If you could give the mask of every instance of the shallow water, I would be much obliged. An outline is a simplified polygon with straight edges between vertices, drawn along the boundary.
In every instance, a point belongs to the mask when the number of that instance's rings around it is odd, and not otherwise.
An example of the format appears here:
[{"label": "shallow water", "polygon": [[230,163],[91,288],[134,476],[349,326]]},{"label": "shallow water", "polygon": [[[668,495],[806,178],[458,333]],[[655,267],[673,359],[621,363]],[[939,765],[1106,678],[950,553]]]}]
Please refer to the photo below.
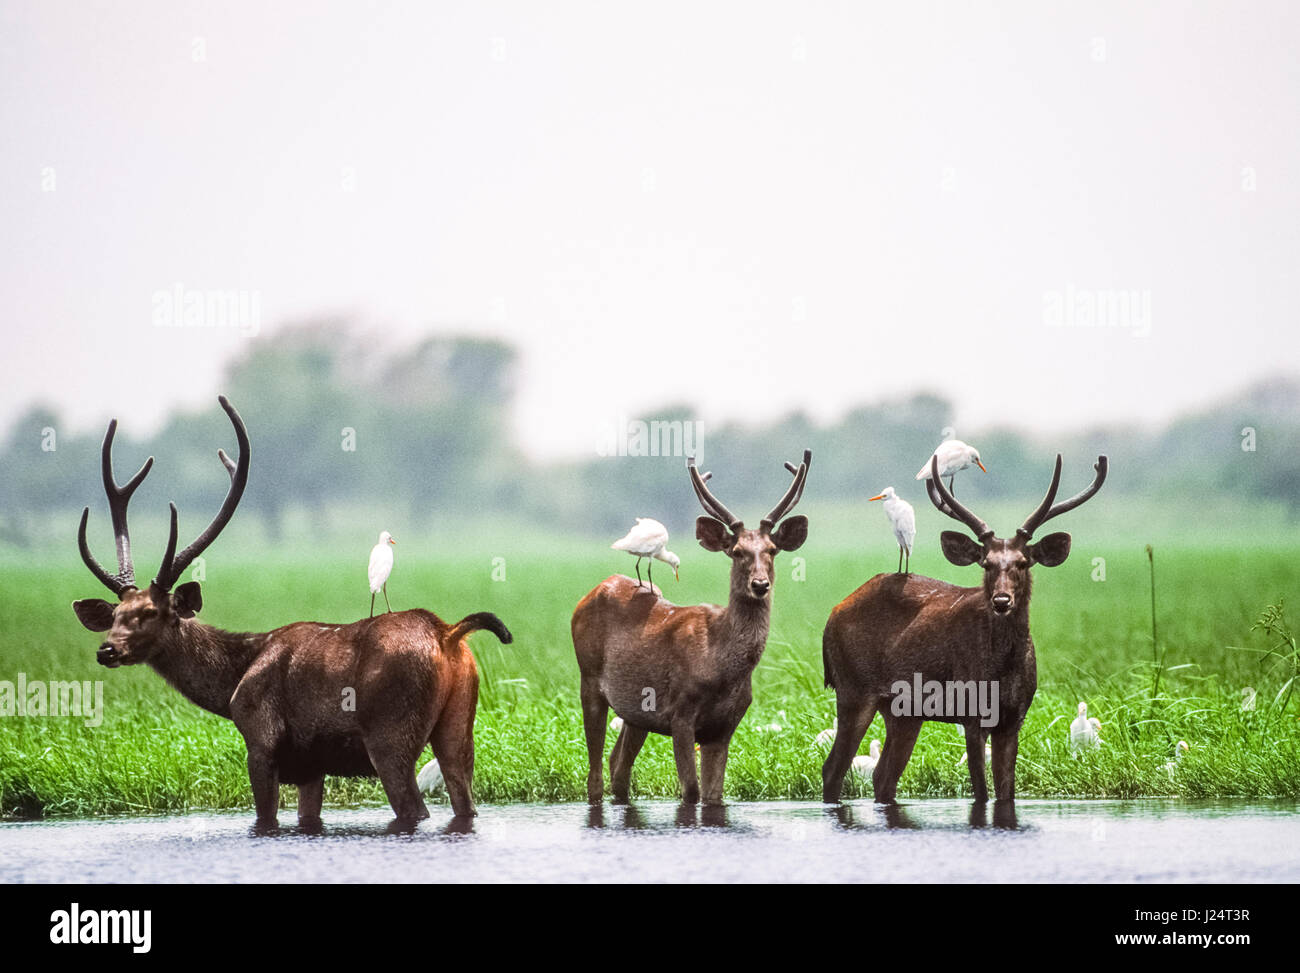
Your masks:
[{"label": "shallow water", "polygon": [[446,807],[432,807],[433,816],[412,833],[390,833],[389,809],[326,810],[324,833],[309,836],[290,826],[271,836],[253,836],[249,812],[0,824],[0,882],[593,882],[1300,882],[1300,804],[1286,803],[1139,801],[1021,801],[1014,822],[973,814],[970,802],[924,799],[885,809],[864,801],[833,808],[798,802],[745,803],[712,810],[684,809],[672,802],[643,802],[631,808],[543,805],[482,806],[467,834],[450,827]]}]

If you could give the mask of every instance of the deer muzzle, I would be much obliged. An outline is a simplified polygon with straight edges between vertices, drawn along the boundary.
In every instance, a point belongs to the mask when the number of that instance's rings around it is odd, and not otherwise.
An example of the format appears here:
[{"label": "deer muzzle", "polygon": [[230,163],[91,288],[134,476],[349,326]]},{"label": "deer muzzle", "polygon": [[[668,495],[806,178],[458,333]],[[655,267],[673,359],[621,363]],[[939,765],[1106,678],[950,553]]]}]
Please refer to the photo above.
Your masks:
[{"label": "deer muzzle", "polygon": [[110,668],[116,668],[122,664],[120,651],[111,642],[103,642],[98,650],[96,658],[98,663],[103,666]]}]

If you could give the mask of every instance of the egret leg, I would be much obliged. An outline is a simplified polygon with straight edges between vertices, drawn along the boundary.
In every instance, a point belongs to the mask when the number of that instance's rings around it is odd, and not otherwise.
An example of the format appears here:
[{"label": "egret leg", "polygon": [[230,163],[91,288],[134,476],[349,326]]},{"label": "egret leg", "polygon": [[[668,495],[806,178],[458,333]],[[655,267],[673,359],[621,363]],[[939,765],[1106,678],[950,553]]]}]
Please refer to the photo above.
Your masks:
[{"label": "egret leg", "polygon": [[903,565],[903,548],[900,546],[899,562],[897,570],[897,573],[902,573]]},{"label": "egret leg", "polygon": [[905,574],[910,574],[910,550],[907,551]]},{"label": "egret leg", "polygon": [[371,604],[370,609],[370,617],[373,617],[374,604],[375,598],[375,594],[376,593],[372,592]]},{"label": "egret leg", "polygon": [[638,589],[641,585],[641,580],[639,572],[639,564],[641,559],[642,558],[638,557],[635,565],[638,582]]},{"label": "egret leg", "polygon": [[652,567],[653,563],[653,559],[648,560],[648,582],[650,590],[653,591]]},{"label": "egret leg", "polygon": [[955,497],[954,484],[955,474],[949,476],[949,493]]},{"label": "egret leg", "polygon": [[382,590],[384,597],[387,610],[390,614],[392,611],[391,606],[388,601],[386,591],[386,584],[382,585]]}]

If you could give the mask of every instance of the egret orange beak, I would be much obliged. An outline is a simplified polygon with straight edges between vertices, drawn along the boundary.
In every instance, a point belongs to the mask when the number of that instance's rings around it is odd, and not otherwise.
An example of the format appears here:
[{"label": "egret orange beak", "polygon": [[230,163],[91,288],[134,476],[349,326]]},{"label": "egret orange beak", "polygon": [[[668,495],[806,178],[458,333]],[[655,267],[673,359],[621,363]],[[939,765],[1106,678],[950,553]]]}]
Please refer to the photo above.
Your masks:
[{"label": "egret orange beak", "polygon": [[394,539],[390,537],[389,543],[394,546],[396,543],[395,539]]},{"label": "egret orange beak", "polygon": [[986,469],[983,465],[981,461],[977,459],[976,462],[979,467],[983,472],[987,473]]},{"label": "egret orange beak", "polygon": [[869,498],[869,502],[870,501],[882,500],[885,496],[882,494],[877,496]]},{"label": "egret orange beak", "polygon": [[677,568],[674,568],[674,574],[675,580],[679,581],[680,580]]}]

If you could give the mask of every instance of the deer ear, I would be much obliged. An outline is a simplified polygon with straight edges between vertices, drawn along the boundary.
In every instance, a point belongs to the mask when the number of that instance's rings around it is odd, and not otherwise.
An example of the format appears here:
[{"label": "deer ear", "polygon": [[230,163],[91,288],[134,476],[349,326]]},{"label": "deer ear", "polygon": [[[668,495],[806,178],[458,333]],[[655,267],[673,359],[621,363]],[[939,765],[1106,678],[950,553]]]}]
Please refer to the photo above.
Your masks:
[{"label": "deer ear", "polygon": [[97,632],[109,630],[112,626],[115,609],[114,605],[102,599],[86,599],[73,602],[72,607],[82,625],[88,630]]},{"label": "deer ear", "polygon": [[1046,567],[1054,567],[1059,565],[1067,559],[1071,548],[1071,534],[1064,532],[1057,532],[1048,535],[1038,542],[1030,546],[1028,550],[1033,561]]},{"label": "deer ear", "polygon": [[729,545],[729,529],[720,522],[710,517],[698,517],[696,523],[696,537],[702,547],[709,551],[716,552],[725,550]]},{"label": "deer ear", "polygon": [[176,614],[183,618],[191,618],[202,608],[201,588],[199,582],[189,581],[176,587],[172,594],[172,603]]},{"label": "deer ear", "polygon": [[778,527],[775,533],[771,537],[776,546],[783,551],[794,551],[801,547],[806,540],[808,533],[808,523],[807,518],[801,515],[786,518]]},{"label": "deer ear", "polygon": [[966,566],[979,561],[983,553],[983,547],[966,535],[955,531],[942,531],[940,538],[942,552],[951,563],[958,566]]}]

